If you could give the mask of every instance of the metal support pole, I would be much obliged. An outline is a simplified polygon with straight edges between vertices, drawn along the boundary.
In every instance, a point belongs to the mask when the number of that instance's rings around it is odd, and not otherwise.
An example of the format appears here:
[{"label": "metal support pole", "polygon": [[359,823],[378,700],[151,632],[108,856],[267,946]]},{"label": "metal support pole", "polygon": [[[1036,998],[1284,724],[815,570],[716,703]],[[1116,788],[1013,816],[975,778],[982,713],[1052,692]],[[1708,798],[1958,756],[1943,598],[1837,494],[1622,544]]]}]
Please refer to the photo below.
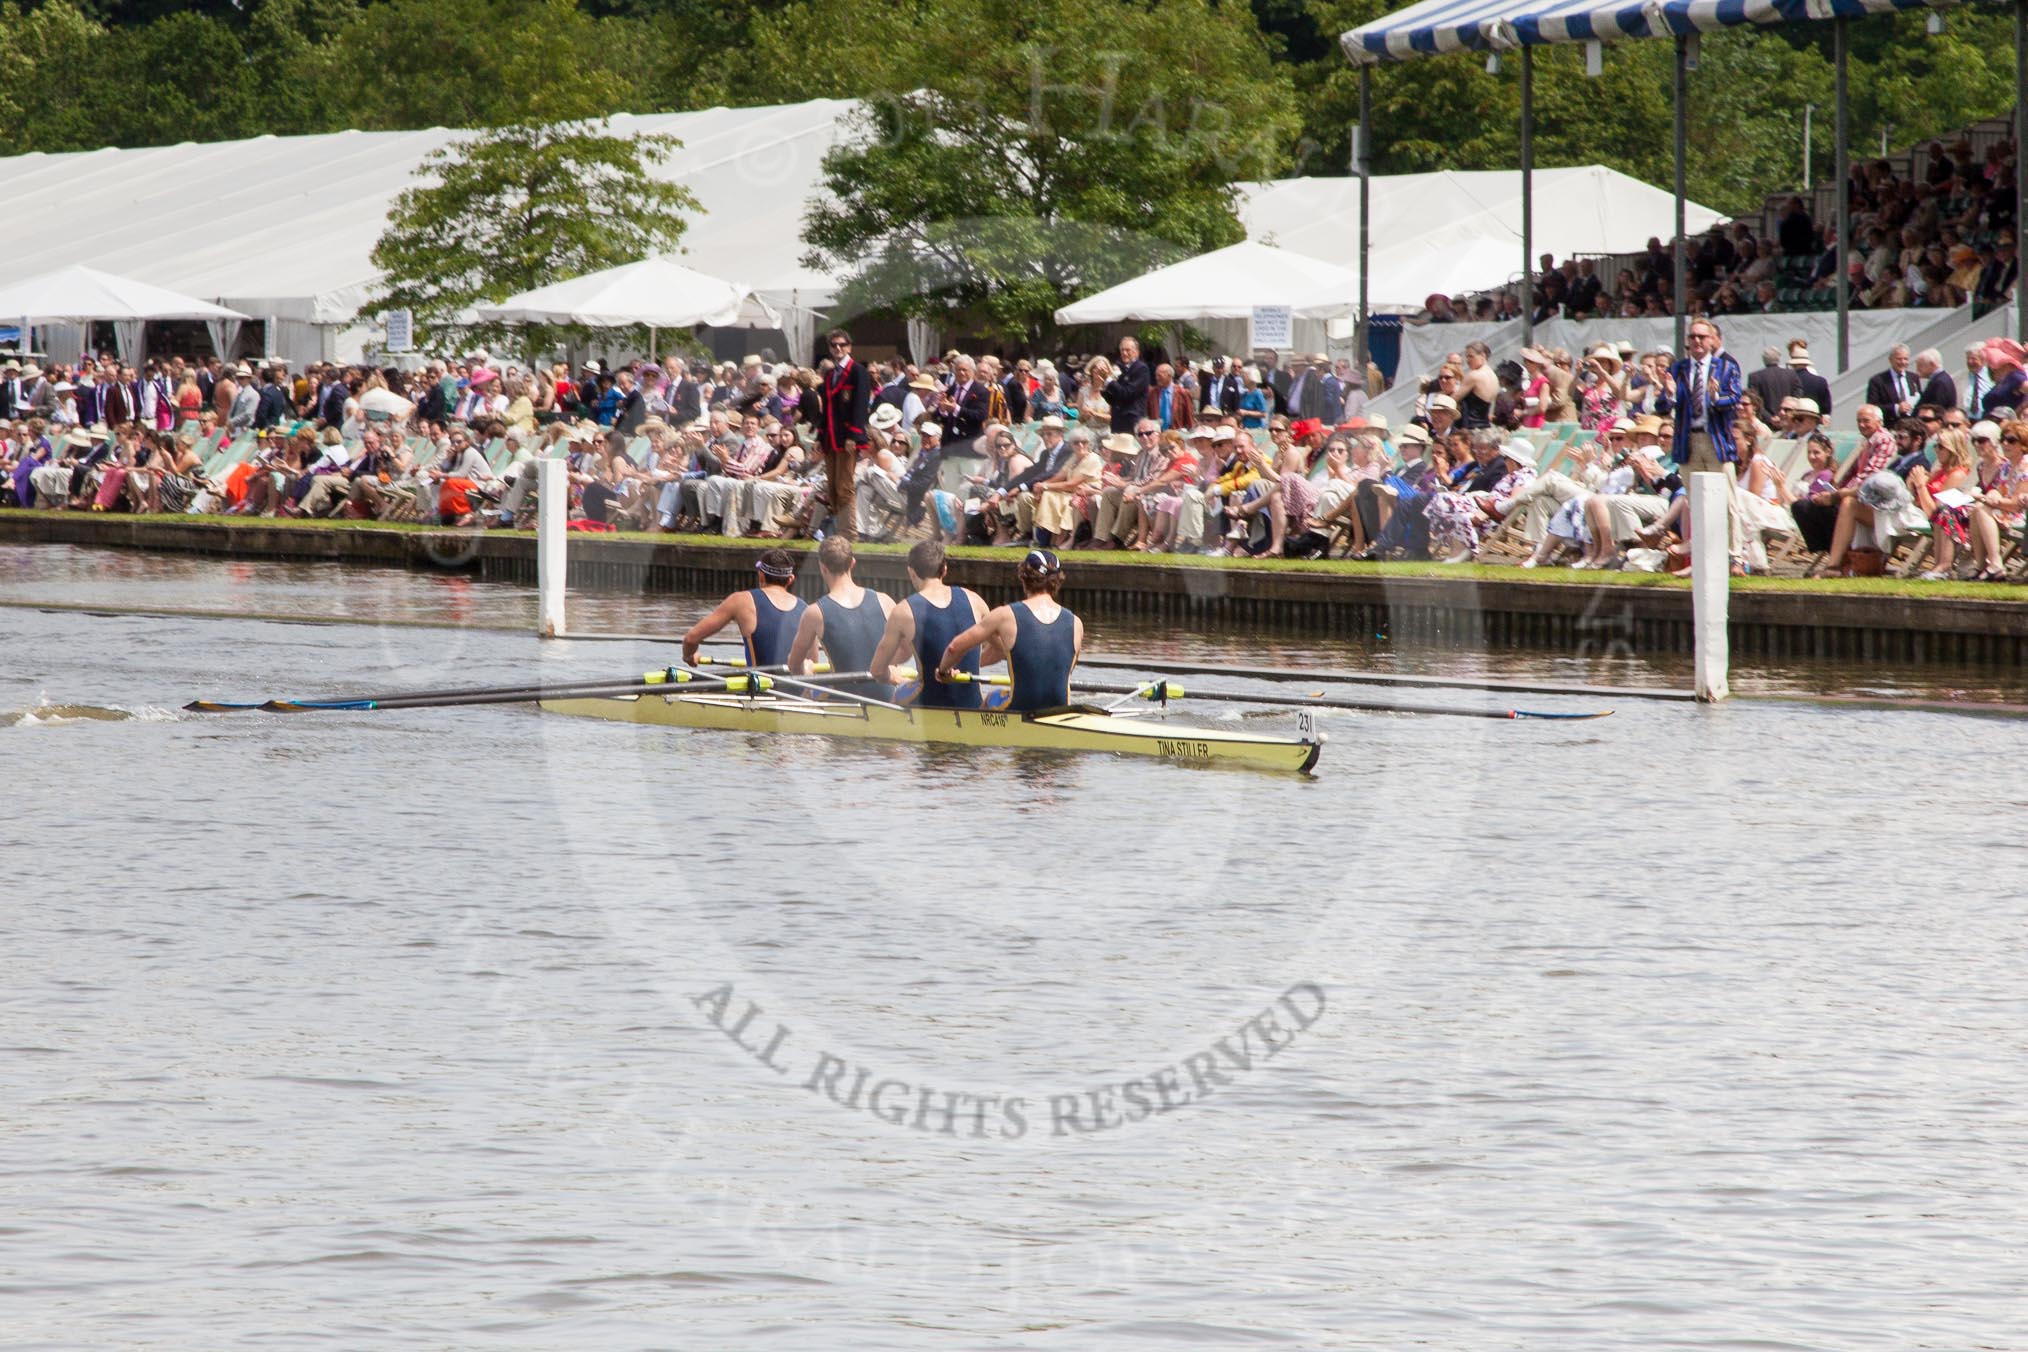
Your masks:
[{"label": "metal support pole", "polygon": [[539,635],[547,639],[565,635],[566,548],[569,493],[565,460],[546,458],[537,462],[538,483],[537,526],[538,602]]},{"label": "metal support pole", "polygon": [[1688,38],[1679,34],[1675,40],[1674,105],[1674,172],[1675,228],[1673,293],[1674,351],[1679,354],[1686,351],[1687,242],[1686,183],[1687,128],[1686,123]]},{"label": "metal support pole", "polygon": [[1532,47],[1523,46],[1520,55],[1521,120],[1520,126],[1521,198],[1521,235],[1522,267],[1520,289],[1520,303],[1522,314],[1522,342],[1531,347],[1534,341],[1533,322],[1532,272],[1533,264],[1532,242],[1533,98]]},{"label": "metal support pole", "polygon": [[1805,194],[1812,192],[1812,118],[1815,105],[1806,103],[1804,111],[1803,130],[1802,189]]},{"label": "metal support pole", "polygon": [[[2028,176],[2022,169],[2022,146],[2028,146],[2028,0],[2015,0],[2016,104],[2014,122],[2016,203],[2015,234],[2019,259],[2023,225],[2028,219]],[[2016,283],[2016,339],[2028,338],[2028,286]]]},{"label": "metal support pole", "polygon": [[1850,279],[1848,269],[1850,250],[1848,118],[1849,113],[1847,75],[1847,20],[1841,17],[1833,21],[1835,75],[1835,213],[1837,240],[1836,256],[1836,371],[1831,374],[1833,379],[1849,367],[1849,333]]},{"label": "metal support pole", "polygon": [[1371,154],[1370,67],[1362,65],[1359,71],[1358,102],[1360,122],[1353,138],[1354,169],[1360,184],[1359,222],[1359,287],[1356,338],[1357,376],[1363,390],[1370,358],[1369,298]]},{"label": "metal support pole", "polygon": [[1714,703],[1727,698],[1729,669],[1728,603],[1729,583],[1729,486],[1725,474],[1701,471],[1690,476],[1691,555],[1695,694],[1700,702]]}]

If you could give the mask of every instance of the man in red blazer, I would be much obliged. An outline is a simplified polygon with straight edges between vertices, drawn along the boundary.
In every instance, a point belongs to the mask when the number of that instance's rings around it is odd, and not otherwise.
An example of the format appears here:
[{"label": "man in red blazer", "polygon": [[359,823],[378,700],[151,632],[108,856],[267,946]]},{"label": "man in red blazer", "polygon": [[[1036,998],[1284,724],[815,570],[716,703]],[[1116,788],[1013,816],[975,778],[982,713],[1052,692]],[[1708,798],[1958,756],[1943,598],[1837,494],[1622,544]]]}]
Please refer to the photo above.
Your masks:
[{"label": "man in red blazer", "polygon": [[1154,383],[1146,397],[1146,416],[1157,420],[1162,430],[1190,428],[1195,422],[1193,403],[1190,392],[1175,383],[1175,372],[1171,365],[1165,363],[1156,367]]},{"label": "man in red blazer", "polygon": [[856,539],[855,480],[859,451],[867,441],[866,426],[872,387],[870,370],[851,357],[851,338],[843,329],[834,329],[826,336],[831,365],[822,378],[821,411],[815,430],[826,470],[834,533],[848,539]]}]

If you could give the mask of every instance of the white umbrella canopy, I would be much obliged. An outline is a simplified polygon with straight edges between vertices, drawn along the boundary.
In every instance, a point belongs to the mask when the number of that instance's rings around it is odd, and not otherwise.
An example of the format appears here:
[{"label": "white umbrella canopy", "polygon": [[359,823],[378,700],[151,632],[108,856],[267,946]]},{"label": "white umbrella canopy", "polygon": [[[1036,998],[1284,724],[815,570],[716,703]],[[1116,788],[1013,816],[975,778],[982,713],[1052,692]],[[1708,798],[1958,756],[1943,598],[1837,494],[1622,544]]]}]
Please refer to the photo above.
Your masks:
[{"label": "white umbrella canopy", "polygon": [[1062,324],[1089,324],[1128,321],[1181,321],[1249,318],[1256,307],[1289,306],[1297,316],[1315,319],[1340,318],[1356,314],[1358,285],[1356,270],[1254,241],[1245,241],[1153,271],[1058,309],[1054,317]]},{"label": "white umbrella canopy", "polygon": [[582,325],[588,327],[630,327],[679,328],[699,324],[717,326],[778,327],[779,315],[748,289],[659,257],[604,270],[524,292],[497,303],[473,307],[480,318],[497,322]]},{"label": "white umbrella canopy", "polygon": [[366,392],[360,399],[360,407],[370,418],[387,419],[404,419],[414,412],[415,404],[384,388],[377,387]]},{"label": "white umbrella canopy", "polygon": [[248,315],[160,287],[79,265],[75,265],[0,287],[0,315],[28,320],[31,324],[72,324],[99,321],[195,320],[246,320]]}]

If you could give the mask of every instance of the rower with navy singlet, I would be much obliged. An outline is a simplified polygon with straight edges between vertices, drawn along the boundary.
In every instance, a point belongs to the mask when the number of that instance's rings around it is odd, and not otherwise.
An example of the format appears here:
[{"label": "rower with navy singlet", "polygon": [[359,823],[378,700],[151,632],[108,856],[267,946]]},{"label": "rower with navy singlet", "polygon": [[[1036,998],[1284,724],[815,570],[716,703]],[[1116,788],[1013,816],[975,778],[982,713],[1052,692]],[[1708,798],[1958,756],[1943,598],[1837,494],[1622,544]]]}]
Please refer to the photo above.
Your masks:
[{"label": "rower with navy singlet", "polygon": [[736,625],[742,637],[747,665],[754,667],[780,667],[786,665],[806,604],[791,593],[796,571],[795,557],[786,549],[772,548],[763,553],[755,565],[760,585],[731,594],[683,636],[683,662],[695,666],[699,645],[729,625]]},{"label": "rower with navy singlet", "polygon": [[[819,647],[828,658],[832,672],[870,671],[895,602],[883,593],[859,586],[853,575],[856,561],[851,542],[840,535],[827,538],[818,549],[818,559],[827,593],[802,612],[786,665],[794,675],[810,675]],[[884,701],[892,699],[892,686],[879,680],[834,685],[830,688]]]},{"label": "rower with navy singlet", "polygon": [[[943,544],[935,541],[920,541],[911,548],[906,567],[915,592],[890,611],[886,629],[870,669],[880,679],[899,682],[895,700],[927,708],[981,709],[981,686],[976,682],[953,683],[936,678],[937,660],[954,636],[976,625],[989,609],[975,592],[946,583],[948,567]],[[1001,659],[997,649],[972,653],[960,669],[976,677],[983,661],[988,665]],[[908,681],[896,675],[895,664],[911,656],[923,678]]]},{"label": "rower with navy singlet", "polygon": [[1069,704],[1069,679],[1083,647],[1084,631],[1081,620],[1057,601],[1063,585],[1062,565],[1053,550],[1031,550],[1016,570],[1024,600],[994,609],[950,642],[937,664],[938,677],[946,680],[978,648],[1003,652],[1010,668],[1011,694],[1007,707],[1011,712],[1033,713],[1062,708]]}]

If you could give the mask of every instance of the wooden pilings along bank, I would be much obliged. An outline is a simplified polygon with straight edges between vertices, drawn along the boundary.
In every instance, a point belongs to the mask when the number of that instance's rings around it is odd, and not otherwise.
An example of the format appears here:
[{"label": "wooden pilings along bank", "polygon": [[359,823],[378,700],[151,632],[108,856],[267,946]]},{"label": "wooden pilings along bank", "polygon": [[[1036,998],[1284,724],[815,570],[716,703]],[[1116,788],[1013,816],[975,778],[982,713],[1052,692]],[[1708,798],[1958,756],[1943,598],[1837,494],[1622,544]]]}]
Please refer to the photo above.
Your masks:
[{"label": "wooden pilings along bank", "polygon": [[[1110,561],[1102,554],[1073,554],[1065,600],[1090,616],[1207,631],[1269,631],[1467,648],[1522,647],[1590,654],[1688,654],[1693,646],[1690,594],[1686,588],[1535,581],[1324,573],[1214,566],[1185,562],[1147,564]],[[2028,590],[2020,602],[1817,592],[1733,591],[1729,629],[1735,658],[1814,659],[1930,666],[2018,665],[2028,661]],[[161,517],[0,511],[0,543],[52,542],[241,558],[349,563],[471,573],[485,579],[534,587],[536,576],[535,539],[527,534],[217,523]],[[665,543],[586,536],[570,540],[569,586],[582,591],[719,593],[751,583],[757,542]],[[952,559],[952,580],[997,601],[1011,590],[1012,557]],[[900,554],[863,556],[860,578],[898,592],[906,583]],[[813,559],[798,586],[812,596],[819,585]]]}]

